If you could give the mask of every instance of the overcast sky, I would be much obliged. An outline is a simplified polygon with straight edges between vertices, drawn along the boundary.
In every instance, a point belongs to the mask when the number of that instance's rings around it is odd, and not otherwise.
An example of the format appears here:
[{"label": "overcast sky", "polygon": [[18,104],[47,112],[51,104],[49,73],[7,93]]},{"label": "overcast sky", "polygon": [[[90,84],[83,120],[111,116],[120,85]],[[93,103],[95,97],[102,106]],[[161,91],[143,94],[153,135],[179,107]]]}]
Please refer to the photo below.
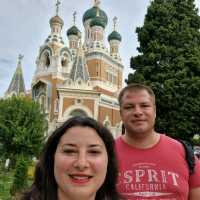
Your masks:
[{"label": "overcast sky", "polygon": [[[0,97],[3,96],[9,85],[17,65],[17,59],[19,54],[25,55],[24,56],[22,63],[26,89],[30,89],[30,87],[33,75],[36,68],[35,62],[39,52],[39,48],[44,42],[50,33],[49,19],[55,15],[56,11],[55,4],[57,0],[0,0]],[[130,71],[130,66],[129,61],[131,56],[137,55],[136,49],[138,45],[135,30],[137,26],[142,26],[143,22],[150,0],[101,0],[100,8],[106,12],[108,17],[108,24],[106,28],[106,34],[108,35],[113,29],[113,24],[112,20],[115,15],[118,19],[117,31],[122,35],[122,42],[120,46],[120,51],[123,63],[125,67],[124,74],[125,79]],[[66,30],[73,25],[73,12],[76,11],[77,15],[76,25],[83,33],[82,17],[85,11],[93,6],[94,0],[61,0],[61,5],[59,11],[59,15],[64,21],[64,26],[62,32],[63,39],[67,44]],[[200,7],[200,0],[196,0],[197,7]]]}]

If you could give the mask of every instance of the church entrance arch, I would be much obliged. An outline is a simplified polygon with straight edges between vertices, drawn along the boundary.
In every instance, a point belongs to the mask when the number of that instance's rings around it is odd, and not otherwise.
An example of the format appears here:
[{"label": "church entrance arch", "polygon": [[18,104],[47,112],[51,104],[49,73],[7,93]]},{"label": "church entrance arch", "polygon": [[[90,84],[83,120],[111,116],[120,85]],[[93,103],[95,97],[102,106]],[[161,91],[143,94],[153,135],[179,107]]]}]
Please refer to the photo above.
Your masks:
[{"label": "church entrance arch", "polygon": [[77,109],[73,110],[70,114],[70,116],[74,116],[72,117],[77,116],[82,116],[87,117],[88,116],[86,112],[80,109]]}]

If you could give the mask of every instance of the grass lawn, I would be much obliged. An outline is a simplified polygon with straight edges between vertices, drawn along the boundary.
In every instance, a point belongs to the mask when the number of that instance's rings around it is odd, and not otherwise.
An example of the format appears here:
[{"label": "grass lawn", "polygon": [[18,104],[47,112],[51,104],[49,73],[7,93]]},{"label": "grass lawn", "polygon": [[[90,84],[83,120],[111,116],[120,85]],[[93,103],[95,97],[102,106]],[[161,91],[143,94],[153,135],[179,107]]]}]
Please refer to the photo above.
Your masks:
[{"label": "grass lawn", "polygon": [[0,200],[10,200],[11,198],[10,193],[9,193],[11,185],[12,185],[13,177],[13,171],[11,171],[5,170],[1,168],[0,171]]},{"label": "grass lawn", "polygon": [[[10,189],[11,186],[13,181],[14,170],[9,170],[9,171],[4,169],[1,165],[0,168],[0,200],[11,200]],[[28,184],[31,185],[32,183],[32,177],[31,179],[30,175],[33,175],[33,171],[32,170],[34,169],[30,168],[29,175]]]}]

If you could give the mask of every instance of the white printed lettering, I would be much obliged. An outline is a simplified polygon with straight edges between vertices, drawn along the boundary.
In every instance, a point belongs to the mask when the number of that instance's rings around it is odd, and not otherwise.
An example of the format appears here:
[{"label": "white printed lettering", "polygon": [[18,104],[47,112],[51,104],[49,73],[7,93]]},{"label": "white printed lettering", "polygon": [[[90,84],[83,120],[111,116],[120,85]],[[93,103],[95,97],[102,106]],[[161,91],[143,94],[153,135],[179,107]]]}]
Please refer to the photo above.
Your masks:
[{"label": "white printed lettering", "polygon": [[136,176],[136,183],[139,182],[141,182],[141,179],[139,179],[145,175],[145,171],[143,170],[135,170]]}]

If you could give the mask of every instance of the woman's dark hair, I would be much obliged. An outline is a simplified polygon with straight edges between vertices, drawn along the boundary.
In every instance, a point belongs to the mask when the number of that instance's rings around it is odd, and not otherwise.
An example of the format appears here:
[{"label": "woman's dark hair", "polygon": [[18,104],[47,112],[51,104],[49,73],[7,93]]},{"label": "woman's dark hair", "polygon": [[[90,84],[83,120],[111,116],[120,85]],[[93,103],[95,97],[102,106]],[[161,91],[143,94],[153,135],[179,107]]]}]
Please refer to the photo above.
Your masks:
[{"label": "woman's dark hair", "polygon": [[93,119],[88,117],[76,117],[71,118],[64,123],[52,133],[52,134],[48,139],[44,147],[40,157],[39,161],[36,166],[34,180],[33,184],[29,191],[26,192],[21,200],[57,200],[57,184],[55,180],[54,173],[54,156],[59,142],[62,135],[66,133],[67,130],[71,128],[76,126],[89,127],[95,130],[100,137],[103,141],[105,145],[107,151],[108,157],[108,161],[107,172],[105,180],[103,184],[97,192],[95,200],[119,200],[119,195],[116,189],[116,186],[118,174],[118,169],[117,162],[114,150],[114,140],[112,135],[109,130],[100,123]]}]

